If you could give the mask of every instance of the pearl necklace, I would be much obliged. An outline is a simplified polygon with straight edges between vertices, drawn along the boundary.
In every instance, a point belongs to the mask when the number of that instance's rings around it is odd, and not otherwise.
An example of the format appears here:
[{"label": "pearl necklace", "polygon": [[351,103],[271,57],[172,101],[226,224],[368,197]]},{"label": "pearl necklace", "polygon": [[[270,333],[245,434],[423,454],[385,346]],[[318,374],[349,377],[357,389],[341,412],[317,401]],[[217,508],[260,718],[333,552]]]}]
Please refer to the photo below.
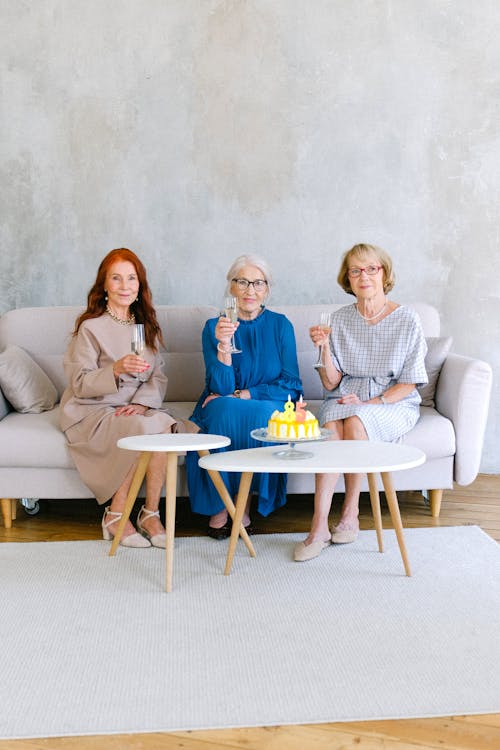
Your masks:
[{"label": "pearl necklace", "polygon": [[381,315],[385,310],[387,307],[388,301],[387,298],[383,306],[379,312],[373,316],[369,317],[364,316],[359,310],[357,303],[356,305],[356,309],[359,315],[366,321],[371,321],[375,319]]},{"label": "pearl necklace", "polygon": [[135,323],[135,316],[136,315],[132,314],[126,319],[119,318],[118,316],[113,313],[108,304],[106,307],[106,311],[112,319],[122,325],[129,325]]}]

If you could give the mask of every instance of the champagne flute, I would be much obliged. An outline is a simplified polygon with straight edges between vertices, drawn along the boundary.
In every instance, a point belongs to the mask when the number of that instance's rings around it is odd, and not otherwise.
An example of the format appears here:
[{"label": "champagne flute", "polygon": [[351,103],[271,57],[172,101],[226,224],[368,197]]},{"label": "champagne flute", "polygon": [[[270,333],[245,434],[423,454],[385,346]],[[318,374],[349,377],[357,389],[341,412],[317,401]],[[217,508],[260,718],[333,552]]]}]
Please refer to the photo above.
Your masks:
[{"label": "champagne flute", "polygon": [[[145,339],[144,324],[132,324],[131,351],[133,353],[141,357],[144,352],[145,348]],[[144,383],[144,379],[141,373],[137,373],[134,377],[140,381]]]},{"label": "champagne flute", "polygon": [[[322,330],[325,334],[329,335],[331,331],[332,321],[332,313],[328,312],[322,312],[320,315],[320,321],[319,325]],[[322,356],[323,344],[320,344],[318,348],[318,359],[314,366],[317,369],[324,368],[325,366],[322,360]]]},{"label": "champagne flute", "polygon": [[[234,324],[238,323],[237,304],[237,298],[230,296],[224,299],[224,315]],[[230,353],[241,353],[241,350],[236,347],[235,338],[234,332],[231,338],[231,344]]]}]

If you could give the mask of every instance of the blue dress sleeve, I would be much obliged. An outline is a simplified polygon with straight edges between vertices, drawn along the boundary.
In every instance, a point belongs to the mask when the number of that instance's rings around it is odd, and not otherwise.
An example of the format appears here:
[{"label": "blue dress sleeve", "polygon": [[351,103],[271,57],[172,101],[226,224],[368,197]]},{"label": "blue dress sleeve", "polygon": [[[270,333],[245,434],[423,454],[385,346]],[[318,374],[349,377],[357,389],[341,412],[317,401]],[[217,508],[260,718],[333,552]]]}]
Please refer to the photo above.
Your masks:
[{"label": "blue dress sleeve", "polygon": [[[279,342],[279,356],[281,364],[279,375],[268,382],[261,382],[248,388],[253,399],[279,401],[286,401],[289,394],[293,401],[297,400],[302,393],[302,385],[299,373],[295,336],[293,326],[285,316],[276,316],[277,335]],[[275,337],[266,342],[267,346],[275,348]]]},{"label": "blue dress sleeve", "polygon": [[206,384],[204,395],[211,393],[216,393],[223,396],[233,393],[236,387],[234,370],[232,365],[227,365],[221,362],[217,356],[217,341],[215,338],[215,329],[218,319],[210,319],[205,324],[202,335],[202,347],[205,364],[206,376],[205,380]]}]

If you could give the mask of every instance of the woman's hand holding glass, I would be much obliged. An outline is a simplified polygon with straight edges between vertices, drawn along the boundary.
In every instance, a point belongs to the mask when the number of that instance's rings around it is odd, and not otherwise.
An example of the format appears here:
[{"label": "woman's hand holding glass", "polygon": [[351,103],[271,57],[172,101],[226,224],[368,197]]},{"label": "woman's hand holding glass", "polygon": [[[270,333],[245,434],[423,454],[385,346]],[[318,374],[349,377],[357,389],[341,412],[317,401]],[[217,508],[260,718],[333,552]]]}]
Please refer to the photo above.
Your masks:
[{"label": "woman's hand holding glass", "polygon": [[146,360],[141,357],[131,353],[114,362],[113,371],[116,379],[123,374],[127,374],[132,376],[138,378],[140,373],[142,373],[150,368],[150,364]]},{"label": "woman's hand holding glass", "polygon": [[116,379],[122,374],[127,374],[132,376],[142,382],[146,379],[143,374],[150,366],[148,362],[141,356],[146,348],[145,339],[144,324],[134,324],[131,328],[131,353],[126,355],[114,363],[113,369]]},{"label": "woman's hand holding glass", "polygon": [[215,336],[225,353],[240,353],[241,351],[235,346],[234,334],[239,325],[237,314],[236,298],[232,297],[227,297],[224,302],[224,311],[221,315],[216,325],[215,332]]},{"label": "woman's hand holding glass", "polygon": [[320,318],[320,324],[310,328],[309,331],[312,342],[318,347],[318,359],[314,366],[317,369],[326,367],[323,361],[323,350],[326,344],[328,343],[331,330],[332,320],[332,314],[328,312],[322,312]]},{"label": "woman's hand holding glass", "polygon": [[141,366],[141,367],[134,376],[143,383],[147,378],[143,376],[144,371],[149,368],[149,364],[140,356],[144,353],[146,346],[144,324],[132,324],[131,343],[131,350],[137,357]]}]

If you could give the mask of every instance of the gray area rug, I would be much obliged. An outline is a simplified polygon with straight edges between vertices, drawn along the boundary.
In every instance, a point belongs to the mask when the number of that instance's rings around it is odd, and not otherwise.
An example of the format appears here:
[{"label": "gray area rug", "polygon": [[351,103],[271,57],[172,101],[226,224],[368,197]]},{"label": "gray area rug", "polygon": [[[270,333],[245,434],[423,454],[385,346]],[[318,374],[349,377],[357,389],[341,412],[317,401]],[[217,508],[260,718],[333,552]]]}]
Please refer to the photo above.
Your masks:
[{"label": "gray area rug", "polygon": [[240,541],[230,577],[222,576],[227,544],[204,538],[176,538],[173,593],[164,593],[164,551],[119,549],[116,558],[106,556],[110,545],[102,541],[0,544],[1,616],[0,738],[10,738],[162,731],[500,712],[500,547],[477,527],[407,529],[405,534],[413,576],[406,578],[393,531],[384,532],[385,554],[377,552],[375,531],[362,532],[356,544],[328,548],[318,559],[305,563],[292,563],[291,550],[304,535],[279,534],[253,537],[257,558],[251,559]]}]

